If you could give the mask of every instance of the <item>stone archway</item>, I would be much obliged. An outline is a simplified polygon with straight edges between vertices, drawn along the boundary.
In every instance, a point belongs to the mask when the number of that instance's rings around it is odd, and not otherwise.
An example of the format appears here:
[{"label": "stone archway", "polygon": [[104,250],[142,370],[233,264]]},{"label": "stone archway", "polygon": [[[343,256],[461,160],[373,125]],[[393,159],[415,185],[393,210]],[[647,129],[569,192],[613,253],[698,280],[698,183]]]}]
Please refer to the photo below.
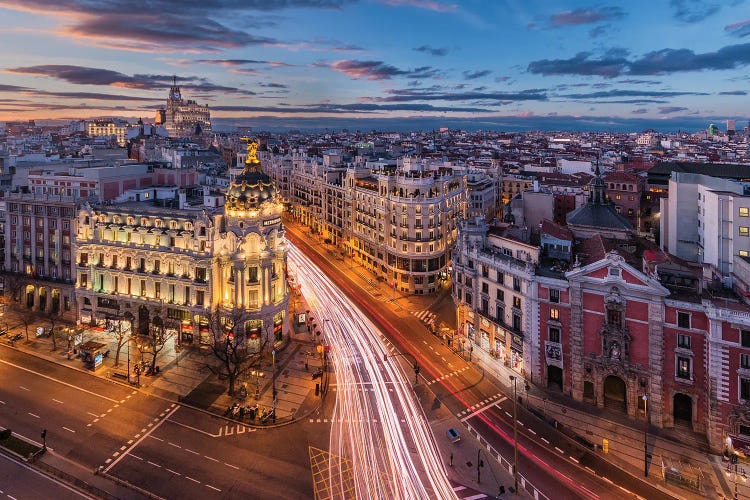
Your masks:
[{"label": "stone archway", "polygon": [[683,393],[675,393],[673,399],[673,409],[674,425],[687,425],[692,427],[693,415],[693,403],[691,397]]},{"label": "stone archway", "polygon": [[563,370],[556,366],[551,365],[547,365],[547,385],[548,389],[553,389],[562,392],[563,388]]},{"label": "stone archway", "polygon": [[47,291],[46,287],[39,287],[38,294],[38,311],[45,312],[47,308]]},{"label": "stone archway", "polygon": [[615,375],[608,375],[604,381],[604,399],[605,407],[618,410],[623,412],[627,411],[627,392],[625,380]]},{"label": "stone archway", "polygon": [[60,290],[56,288],[52,290],[51,296],[50,311],[53,313],[58,313],[60,310]]},{"label": "stone archway", "polygon": [[35,289],[33,285],[28,285],[25,289],[25,304],[28,309],[32,309],[34,307],[35,299]]}]

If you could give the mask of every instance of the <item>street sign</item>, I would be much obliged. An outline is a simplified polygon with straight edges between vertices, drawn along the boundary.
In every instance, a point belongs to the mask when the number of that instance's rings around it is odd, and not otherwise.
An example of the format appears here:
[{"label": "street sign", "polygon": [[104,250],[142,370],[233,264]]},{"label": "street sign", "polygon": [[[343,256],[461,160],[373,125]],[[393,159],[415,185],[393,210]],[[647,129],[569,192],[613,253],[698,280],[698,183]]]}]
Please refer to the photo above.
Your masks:
[{"label": "street sign", "polygon": [[324,347],[324,351],[326,352],[330,352],[331,348],[331,346],[329,345],[325,345]]}]

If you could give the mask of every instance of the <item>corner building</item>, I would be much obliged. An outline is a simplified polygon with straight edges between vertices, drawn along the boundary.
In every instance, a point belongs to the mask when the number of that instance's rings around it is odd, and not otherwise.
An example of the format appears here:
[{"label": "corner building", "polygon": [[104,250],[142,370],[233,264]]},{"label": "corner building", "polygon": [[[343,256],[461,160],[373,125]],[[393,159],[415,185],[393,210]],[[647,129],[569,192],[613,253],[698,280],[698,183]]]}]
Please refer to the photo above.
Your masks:
[{"label": "corner building", "polygon": [[247,312],[245,329],[250,339],[273,334],[278,341],[288,334],[287,316],[288,292],[285,276],[287,248],[281,219],[282,207],[273,183],[262,171],[254,152],[258,145],[251,143],[247,149],[252,149],[241,175],[237,176],[228,189],[224,207],[208,208],[214,203],[201,203],[181,195],[178,208],[159,206],[151,202],[129,202],[106,205],[84,205],[78,215],[77,254],[77,291],[80,321],[97,325],[109,318],[130,318],[135,332],[146,334],[153,316],[160,315],[179,323],[181,343],[210,343],[212,336],[209,327],[209,315],[218,310],[229,311],[237,309]]}]

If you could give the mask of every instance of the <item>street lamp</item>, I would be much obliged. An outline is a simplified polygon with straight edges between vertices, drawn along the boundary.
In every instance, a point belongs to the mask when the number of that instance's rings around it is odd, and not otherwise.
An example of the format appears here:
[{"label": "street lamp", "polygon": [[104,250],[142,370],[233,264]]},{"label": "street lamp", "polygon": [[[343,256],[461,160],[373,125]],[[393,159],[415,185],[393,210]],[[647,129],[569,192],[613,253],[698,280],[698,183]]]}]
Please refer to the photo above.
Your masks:
[{"label": "street lamp", "polygon": [[648,478],[648,453],[647,449],[648,429],[649,422],[648,415],[648,400],[647,395],[643,395],[642,399],[644,403],[645,423],[644,434],[644,476]]},{"label": "street lamp", "polygon": [[277,398],[277,392],[275,382],[275,369],[276,353],[275,348],[272,352],[272,385],[273,407],[274,415],[275,413],[276,404]]},{"label": "street lamp", "polygon": [[518,489],[518,472],[517,468],[518,462],[518,453],[517,430],[517,410],[516,381],[517,377],[511,374],[510,379],[513,383],[513,420],[514,442],[514,463],[513,467],[514,485],[514,490],[517,495]]},{"label": "street lamp", "polygon": [[726,471],[727,478],[732,477],[734,485],[734,494],[733,498],[736,500],[739,500],[738,487],[738,476],[742,481],[743,483],[747,481],[747,475],[744,469],[738,466],[738,458],[737,454],[732,454],[730,460],[730,465],[727,466]]}]

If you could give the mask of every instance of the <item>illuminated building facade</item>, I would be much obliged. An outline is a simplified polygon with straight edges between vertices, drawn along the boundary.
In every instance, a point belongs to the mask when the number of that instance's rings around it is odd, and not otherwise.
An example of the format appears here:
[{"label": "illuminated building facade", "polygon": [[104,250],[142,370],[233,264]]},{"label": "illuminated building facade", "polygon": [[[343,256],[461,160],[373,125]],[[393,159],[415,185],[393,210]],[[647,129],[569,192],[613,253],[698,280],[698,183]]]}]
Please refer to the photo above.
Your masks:
[{"label": "illuminated building facade", "polygon": [[[180,87],[177,85],[175,77],[175,82],[170,89],[169,96],[166,102],[166,106],[164,116],[164,125],[170,137],[177,137],[192,136],[201,131],[211,131],[210,113],[208,105],[199,105],[195,101],[183,99]],[[156,117],[160,116],[159,112]]]},{"label": "illuminated building facade", "polygon": [[245,169],[228,188],[224,207],[213,208],[205,193],[203,204],[192,204],[181,191],[179,207],[158,206],[152,201],[134,201],[103,205],[84,205],[78,213],[77,256],[77,290],[80,321],[97,325],[109,318],[129,316],[137,333],[147,333],[151,321],[157,314],[179,330],[181,343],[210,343],[209,317],[217,311],[242,310],[249,339],[273,334],[278,341],[287,334],[286,242],[281,221],[282,206],[270,179],[260,171],[260,165],[254,153],[248,157]]},{"label": "illuminated building facade", "polygon": [[127,141],[127,134],[129,126],[127,122],[120,120],[96,120],[87,123],[87,134],[91,137],[115,137],[116,140],[119,146],[124,147]]}]

